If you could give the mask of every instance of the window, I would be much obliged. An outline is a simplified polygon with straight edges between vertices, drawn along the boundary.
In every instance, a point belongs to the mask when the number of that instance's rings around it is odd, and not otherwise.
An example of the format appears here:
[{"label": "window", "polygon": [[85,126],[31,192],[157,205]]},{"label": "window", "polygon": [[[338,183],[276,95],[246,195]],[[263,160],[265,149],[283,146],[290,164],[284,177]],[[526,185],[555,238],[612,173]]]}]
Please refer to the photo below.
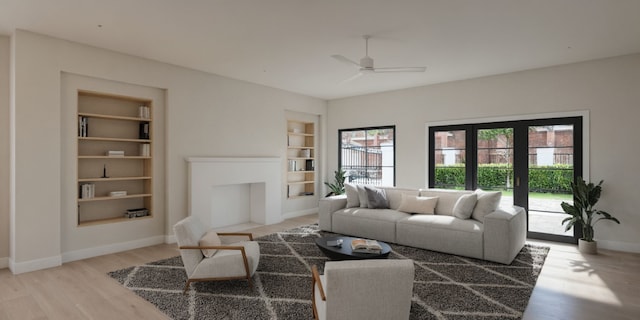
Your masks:
[{"label": "window", "polygon": [[395,126],[378,127],[349,129],[339,130],[339,162],[338,167],[345,171],[346,182],[357,184],[366,184],[386,186],[395,186]]}]

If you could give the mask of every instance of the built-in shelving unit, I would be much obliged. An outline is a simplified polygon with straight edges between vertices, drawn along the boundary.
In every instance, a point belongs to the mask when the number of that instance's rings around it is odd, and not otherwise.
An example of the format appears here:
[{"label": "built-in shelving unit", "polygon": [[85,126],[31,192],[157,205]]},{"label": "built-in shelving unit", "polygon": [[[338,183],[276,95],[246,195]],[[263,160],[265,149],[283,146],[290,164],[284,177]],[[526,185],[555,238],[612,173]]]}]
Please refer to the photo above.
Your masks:
[{"label": "built-in shelving unit", "polygon": [[316,152],[314,144],[315,142],[315,124],[312,122],[306,122],[294,120],[287,120],[287,127],[287,197],[290,198],[295,198],[313,196],[315,193],[315,169],[316,165],[315,160]]},{"label": "built-in shelving unit", "polygon": [[86,91],[78,91],[78,129],[77,174],[78,196],[77,200],[78,210],[78,225],[83,226],[127,221],[152,217],[152,202],[153,161],[152,152],[152,100]]}]

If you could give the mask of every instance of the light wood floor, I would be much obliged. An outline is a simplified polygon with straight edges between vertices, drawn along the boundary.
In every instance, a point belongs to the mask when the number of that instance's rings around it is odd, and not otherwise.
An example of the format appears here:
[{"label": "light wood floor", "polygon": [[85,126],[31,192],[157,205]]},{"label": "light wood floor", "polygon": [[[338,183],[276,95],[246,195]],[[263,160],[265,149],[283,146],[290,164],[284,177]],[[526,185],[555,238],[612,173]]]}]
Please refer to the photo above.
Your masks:
[{"label": "light wood floor", "polygon": [[[163,244],[64,264],[55,268],[17,275],[12,275],[8,269],[0,269],[0,320],[11,319],[168,319],[152,305],[111,279],[106,272],[178,255],[177,246]],[[575,246],[543,242],[534,242],[552,247],[537,283],[523,319],[640,319],[640,254],[633,254],[602,250],[597,256],[584,256],[578,253]],[[318,221],[315,215],[291,219],[276,225],[258,227],[248,230],[259,236]]]}]

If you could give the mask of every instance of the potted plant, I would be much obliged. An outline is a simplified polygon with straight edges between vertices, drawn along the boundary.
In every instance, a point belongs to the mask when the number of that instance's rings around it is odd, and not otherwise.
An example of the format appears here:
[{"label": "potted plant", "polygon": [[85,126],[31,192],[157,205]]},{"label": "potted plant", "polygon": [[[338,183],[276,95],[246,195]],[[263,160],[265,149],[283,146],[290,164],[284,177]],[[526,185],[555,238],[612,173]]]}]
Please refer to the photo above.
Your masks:
[{"label": "potted plant", "polygon": [[582,229],[582,238],[579,239],[578,246],[580,253],[597,254],[597,242],[593,239],[594,235],[594,227],[596,223],[602,220],[610,220],[620,224],[619,220],[604,211],[596,209],[595,206],[601,195],[603,179],[596,186],[592,183],[586,183],[580,176],[576,183],[571,182],[571,187],[573,195],[574,201],[573,205],[566,202],[561,202],[562,210],[571,216],[566,218],[562,221],[563,226],[566,223],[565,231],[567,231],[572,227],[577,224],[581,225]]},{"label": "potted plant", "polygon": [[344,194],[345,190],[344,187],[345,175],[345,171],[341,169],[334,171],[334,175],[335,183],[331,183],[325,182],[324,184],[328,186],[331,191],[326,195],[327,197],[333,195],[339,195]]}]

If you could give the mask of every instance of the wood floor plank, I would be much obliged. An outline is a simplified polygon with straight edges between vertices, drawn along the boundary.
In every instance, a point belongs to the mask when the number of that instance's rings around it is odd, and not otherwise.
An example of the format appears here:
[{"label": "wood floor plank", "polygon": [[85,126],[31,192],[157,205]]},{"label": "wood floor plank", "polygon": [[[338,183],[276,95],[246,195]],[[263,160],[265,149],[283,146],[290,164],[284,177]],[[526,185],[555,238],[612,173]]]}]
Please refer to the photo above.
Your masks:
[{"label": "wood floor plank", "polygon": [[[59,267],[17,275],[13,275],[8,269],[0,269],[0,320],[27,319],[67,320],[72,319],[168,319],[165,315],[148,302],[122,286],[107,275],[108,272],[179,255],[175,244],[162,244],[153,246],[66,263]],[[542,241],[529,240],[530,243],[551,246],[550,251],[523,317],[524,320],[567,319],[638,319],[640,314],[640,289],[640,254],[627,253],[605,250],[594,256],[581,255],[575,246]],[[303,225],[317,222],[316,214],[290,219],[275,225],[255,227],[244,231],[251,232],[257,237]]]}]

